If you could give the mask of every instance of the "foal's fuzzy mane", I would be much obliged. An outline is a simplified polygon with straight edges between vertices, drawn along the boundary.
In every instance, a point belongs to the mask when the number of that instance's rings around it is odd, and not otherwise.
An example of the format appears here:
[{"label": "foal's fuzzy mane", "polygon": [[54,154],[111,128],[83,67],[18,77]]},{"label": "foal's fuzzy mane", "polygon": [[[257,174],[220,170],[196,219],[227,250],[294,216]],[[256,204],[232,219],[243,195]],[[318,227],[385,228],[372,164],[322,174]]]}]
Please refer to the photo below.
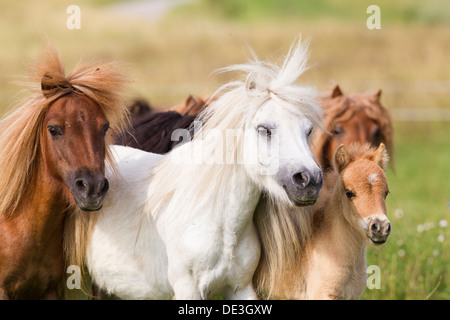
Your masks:
[{"label": "foal's fuzzy mane", "polygon": [[[34,67],[34,75],[29,77],[40,84],[42,77],[46,75],[47,85],[54,88],[44,93],[39,89],[31,88],[32,94],[17,104],[14,109],[5,116],[0,122],[0,174],[0,215],[9,215],[17,208],[28,186],[36,175],[38,154],[40,146],[40,134],[45,114],[51,104],[63,96],[72,92],[89,97],[101,107],[111,125],[112,132],[118,132],[124,128],[127,110],[119,95],[124,86],[124,77],[115,68],[113,64],[101,64],[95,63],[82,66],[78,65],[71,74],[65,76],[62,62],[57,50],[49,43],[46,54],[42,61],[38,61]],[[110,158],[109,153],[106,158]]]},{"label": "foal's fuzzy mane", "polygon": [[[244,80],[230,82],[219,88],[208,102],[209,106],[200,113],[197,119],[203,126],[195,131],[195,135],[190,144],[191,150],[196,150],[195,146],[202,142],[203,149],[217,147],[213,138],[206,142],[212,130],[222,133],[222,137],[226,136],[225,132],[230,129],[239,130],[245,130],[249,128],[252,119],[259,108],[266,102],[270,100],[274,102],[277,107],[286,109],[295,114],[308,119],[313,123],[315,128],[323,128],[321,108],[317,100],[317,90],[313,87],[295,85],[295,82],[306,69],[308,54],[308,43],[299,41],[291,46],[282,66],[262,61],[255,56],[249,63],[234,65],[218,70],[218,72],[225,72],[236,71],[244,74]],[[154,215],[173,201],[174,194],[183,195],[183,209],[188,212],[207,199],[212,202],[219,201],[226,195],[224,187],[226,182],[239,167],[233,164],[229,165],[217,164],[208,165],[202,164],[201,171],[197,165],[174,166],[170,154],[154,168],[152,185],[156,186],[152,191],[147,202],[151,204],[152,209],[147,209]],[[235,148],[231,151],[233,160],[243,153],[243,134],[236,137]],[[185,152],[186,144],[173,150],[173,154]],[[263,190],[265,186],[257,186]]]}]

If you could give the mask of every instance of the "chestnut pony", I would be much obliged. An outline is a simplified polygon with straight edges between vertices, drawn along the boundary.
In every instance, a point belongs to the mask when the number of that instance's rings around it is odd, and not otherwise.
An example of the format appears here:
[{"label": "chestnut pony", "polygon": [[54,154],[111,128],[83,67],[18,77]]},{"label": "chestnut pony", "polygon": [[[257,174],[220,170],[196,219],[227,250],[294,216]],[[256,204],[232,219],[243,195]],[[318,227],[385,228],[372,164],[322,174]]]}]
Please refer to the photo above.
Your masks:
[{"label": "chestnut pony", "polygon": [[59,55],[53,46],[49,45],[44,60],[39,62],[35,68],[36,76],[41,82],[41,89],[35,91],[0,121],[0,230],[0,299],[54,299],[60,297],[58,286],[62,283],[64,273],[63,232],[65,216],[76,206],[85,211],[94,211],[101,208],[104,197],[108,190],[108,181],[105,177],[105,159],[110,160],[108,148],[112,137],[124,127],[127,114],[127,110],[119,93],[124,87],[124,78],[111,62],[78,66],[70,75],[65,76],[63,65]]},{"label": "chestnut pony", "polygon": [[375,147],[379,146],[383,142],[391,159],[390,164],[393,169],[393,129],[390,117],[388,111],[380,104],[381,89],[374,94],[354,94],[347,96],[343,94],[339,86],[337,84],[331,94],[322,98],[321,104],[324,110],[324,119],[326,128],[331,134],[321,132],[316,139],[312,149],[322,168],[325,171],[331,168],[331,163],[333,155],[338,146],[342,144],[349,147],[351,143],[358,143],[363,144],[368,143]]}]

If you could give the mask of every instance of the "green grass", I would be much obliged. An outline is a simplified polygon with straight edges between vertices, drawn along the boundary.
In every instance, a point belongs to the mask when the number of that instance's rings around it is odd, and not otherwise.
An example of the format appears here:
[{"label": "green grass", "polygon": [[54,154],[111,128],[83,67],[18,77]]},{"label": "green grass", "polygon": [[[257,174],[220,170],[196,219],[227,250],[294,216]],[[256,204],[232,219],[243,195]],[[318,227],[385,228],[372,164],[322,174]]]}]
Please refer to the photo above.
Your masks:
[{"label": "green grass", "polygon": [[[125,62],[130,81],[129,97],[141,96],[160,108],[184,101],[188,94],[207,95],[235,76],[210,74],[215,69],[247,60],[250,56],[247,45],[251,46],[261,59],[279,60],[300,31],[304,38],[311,37],[311,68],[299,82],[317,86],[320,91],[327,92],[338,82],[345,93],[383,91],[381,102],[390,110],[397,108],[447,108],[450,104],[448,85],[450,78],[448,22],[450,13],[448,1],[365,1],[353,0],[342,2],[337,0],[301,1],[292,0],[272,1],[206,0],[176,9],[164,19],[156,22],[123,17],[110,11],[108,5],[117,0],[77,1],[82,11],[81,30],[69,30],[65,27],[67,3],[56,0],[42,2],[23,0],[20,5],[10,1],[0,2],[0,46],[0,114],[9,109],[21,87],[11,81],[27,73],[26,64],[40,57],[44,37],[47,33],[60,49],[68,72],[82,56],[84,61],[99,59]],[[449,268],[450,263],[449,240],[450,226],[440,228],[439,221],[450,221],[450,122],[409,123],[395,122],[395,173],[387,171],[391,193],[386,201],[393,230],[385,246],[368,248],[368,265],[379,265],[381,272],[381,289],[366,290],[362,299],[450,299]],[[369,4],[377,4],[381,7],[382,30],[368,30],[365,25],[368,15],[365,10]],[[447,90],[437,91],[429,90],[429,83],[447,83]]]},{"label": "green grass", "polygon": [[270,19],[278,20],[295,19],[313,21],[323,19],[339,21],[341,23],[353,23],[367,19],[368,15],[366,12],[368,5],[377,5],[380,7],[383,21],[385,23],[416,24],[414,23],[434,25],[450,23],[450,4],[444,0],[425,1],[413,0],[384,1],[380,0],[375,1],[369,0],[349,0],[345,1],[333,0],[319,0],[309,1],[287,0],[203,0],[197,2],[196,6],[190,6],[202,12],[208,11],[219,17],[236,21],[252,22]]},{"label": "green grass", "polygon": [[381,289],[366,290],[363,299],[450,299],[449,271],[450,259],[450,248],[448,244],[450,237],[450,168],[450,123],[395,123],[396,156],[395,173],[388,171],[388,180],[391,193],[387,199],[388,215],[392,225],[392,232],[386,244],[381,247],[370,247],[367,255],[368,265],[378,265],[381,270]]}]

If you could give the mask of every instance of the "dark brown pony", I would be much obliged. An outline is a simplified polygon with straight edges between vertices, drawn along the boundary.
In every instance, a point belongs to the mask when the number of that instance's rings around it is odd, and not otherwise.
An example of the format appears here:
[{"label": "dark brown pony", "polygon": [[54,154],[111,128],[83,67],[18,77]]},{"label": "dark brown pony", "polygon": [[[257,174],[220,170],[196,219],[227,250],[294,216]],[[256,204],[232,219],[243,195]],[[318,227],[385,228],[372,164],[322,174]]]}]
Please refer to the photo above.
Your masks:
[{"label": "dark brown pony", "polygon": [[132,114],[132,119],[130,128],[124,133],[117,135],[115,140],[115,144],[127,146],[143,150],[149,152],[164,154],[168,152],[179,143],[183,142],[172,137],[172,133],[177,129],[190,129],[191,125],[195,119],[197,115],[182,115],[175,111],[166,111],[159,112],[155,111],[143,100],[136,100],[129,108]]},{"label": "dark brown pony", "polygon": [[41,81],[41,89],[34,92],[12,112],[0,121],[0,299],[60,299],[60,288],[64,275],[63,232],[65,216],[77,207],[85,211],[94,211],[100,209],[109,183],[105,177],[105,160],[110,158],[107,147],[112,142],[112,137],[124,128],[127,110],[119,94],[123,88],[124,78],[111,63],[107,63],[78,66],[66,77],[58,52],[49,44],[45,59],[36,65],[36,77]]},{"label": "dark brown pony", "polygon": [[337,84],[330,95],[324,97],[321,103],[324,109],[324,117],[326,129],[332,134],[321,132],[317,137],[312,149],[323,170],[329,170],[331,167],[331,160],[335,151],[339,145],[344,144],[347,148],[352,143],[358,143],[362,145],[368,143],[377,148],[381,142],[383,142],[391,159],[391,166],[393,169],[393,129],[390,117],[388,111],[380,104],[381,89],[372,95],[356,94],[345,96]]}]

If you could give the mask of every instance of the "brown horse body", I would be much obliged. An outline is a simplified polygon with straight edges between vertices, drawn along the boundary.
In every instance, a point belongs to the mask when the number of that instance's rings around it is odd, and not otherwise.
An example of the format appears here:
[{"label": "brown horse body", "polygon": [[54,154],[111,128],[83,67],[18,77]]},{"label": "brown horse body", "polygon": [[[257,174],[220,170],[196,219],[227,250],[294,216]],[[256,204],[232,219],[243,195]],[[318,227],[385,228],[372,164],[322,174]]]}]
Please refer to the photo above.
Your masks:
[{"label": "brown horse body", "polygon": [[0,299],[59,299],[59,288],[64,275],[63,232],[65,216],[76,207],[86,211],[98,210],[108,189],[108,182],[104,176],[105,162],[109,157],[106,147],[112,137],[106,137],[109,126],[116,132],[123,128],[126,111],[116,92],[122,88],[123,78],[108,64],[79,67],[69,76],[65,77],[60,59],[53,47],[49,49],[49,53],[41,67],[42,91],[32,95],[25,104],[1,121],[0,143],[4,148],[0,157],[0,164],[3,170],[0,176],[0,186],[9,186],[1,196],[0,215]]}]

